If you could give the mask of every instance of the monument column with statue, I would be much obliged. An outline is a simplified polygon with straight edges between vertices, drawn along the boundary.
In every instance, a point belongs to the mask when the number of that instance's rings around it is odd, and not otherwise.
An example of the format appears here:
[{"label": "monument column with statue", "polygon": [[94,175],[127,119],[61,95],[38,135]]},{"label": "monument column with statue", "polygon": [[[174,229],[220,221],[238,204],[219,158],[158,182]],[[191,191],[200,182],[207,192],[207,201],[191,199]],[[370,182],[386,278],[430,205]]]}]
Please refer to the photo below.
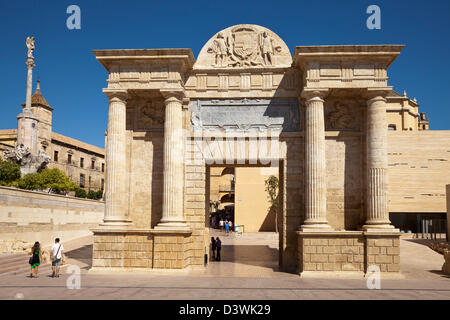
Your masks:
[{"label": "monument column with statue", "polygon": [[38,127],[39,119],[33,114],[31,106],[32,86],[32,73],[35,66],[33,52],[35,48],[35,42],[34,37],[27,37],[26,44],[28,49],[26,62],[27,70],[27,79],[26,102],[22,112],[17,117],[18,121],[17,128],[17,144],[15,149],[5,152],[5,157],[19,164],[21,169],[21,175],[23,176],[29,173],[33,173],[45,168],[50,161],[50,157],[46,154],[44,150],[38,148]]}]

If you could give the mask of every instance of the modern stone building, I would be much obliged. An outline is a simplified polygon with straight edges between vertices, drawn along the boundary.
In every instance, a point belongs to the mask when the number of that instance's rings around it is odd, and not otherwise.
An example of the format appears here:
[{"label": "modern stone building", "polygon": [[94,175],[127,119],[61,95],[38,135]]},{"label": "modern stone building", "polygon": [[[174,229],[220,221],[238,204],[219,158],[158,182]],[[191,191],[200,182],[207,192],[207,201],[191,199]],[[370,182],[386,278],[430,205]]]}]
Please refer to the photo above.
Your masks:
[{"label": "modern stone building", "polygon": [[[394,92],[388,84],[388,69],[403,49],[403,45],[366,45],[298,46],[292,55],[283,40],[270,30],[256,25],[237,25],[221,31],[207,41],[195,62],[191,49],[94,50],[94,54],[109,73],[108,85],[103,91],[109,98],[105,221],[94,232],[93,270],[111,270],[204,268],[204,254],[208,252],[209,175],[213,166],[277,168],[280,182],[279,243],[279,264],[285,270],[295,270],[304,276],[327,271],[364,274],[372,264],[383,272],[398,273],[400,264],[399,231],[389,221],[390,206],[405,213],[410,202],[401,194],[413,193],[413,203],[418,203],[422,186],[407,180],[416,174],[415,164],[397,165],[398,158],[412,152],[419,164],[449,145],[448,132],[424,135],[428,126],[426,117],[419,115],[416,101]],[[446,202],[443,181],[448,178],[448,161],[434,172],[442,177],[428,183],[434,185],[438,196],[428,198],[437,208]],[[417,144],[423,146],[430,143],[430,148],[416,149]]]},{"label": "modern stone building", "polygon": [[[105,170],[105,154],[104,149],[91,145],[57,133],[52,131],[52,119],[53,109],[43,96],[40,87],[40,83],[38,79],[35,92],[31,97],[31,107],[33,115],[38,119],[37,132],[37,141],[36,145],[38,149],[42,149],[52,158],[47,168],[57,168],[63,171],[73,181],[83,188],[96,191],[104,188],[105,182],[104,178]],[[3,151],[14,149],[17,143],[17,129],[9,129],[5,130],[0,130],[0,152],[3,157]]]}]

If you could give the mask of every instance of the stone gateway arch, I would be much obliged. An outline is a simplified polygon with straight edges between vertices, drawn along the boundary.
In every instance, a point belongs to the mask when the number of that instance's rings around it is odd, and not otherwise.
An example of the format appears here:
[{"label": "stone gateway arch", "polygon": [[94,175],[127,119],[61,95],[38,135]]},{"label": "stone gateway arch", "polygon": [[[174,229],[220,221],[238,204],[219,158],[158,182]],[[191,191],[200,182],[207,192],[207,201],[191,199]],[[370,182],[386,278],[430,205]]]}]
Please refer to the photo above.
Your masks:
[{"label": "stone gateway arch", "polygon": [[364,275],[370,266],[375,265],[383,272],[399,273],[399,232],[389,221],[387,191],[387,142],[386,97],[393,90],[388,85],[387,69],[404,47],[400,45],[373,45],[297,46],[292,56],[283,40],[270,30],[256,25],[237,25],[218,32],[204,46],[195,62],[191,49],[94,50],[97,59],[109,72],[108,85],[103,91],[109,99],[107,153],[106,204],[104,223],[94,230],[93,271],[204,268],[204,254],[209,251],[209,205],[207,181],[210,165],[278,166],[280,182],[279,235],[280,265],[283,270],[297,272],[304,276],[331,271]]}]

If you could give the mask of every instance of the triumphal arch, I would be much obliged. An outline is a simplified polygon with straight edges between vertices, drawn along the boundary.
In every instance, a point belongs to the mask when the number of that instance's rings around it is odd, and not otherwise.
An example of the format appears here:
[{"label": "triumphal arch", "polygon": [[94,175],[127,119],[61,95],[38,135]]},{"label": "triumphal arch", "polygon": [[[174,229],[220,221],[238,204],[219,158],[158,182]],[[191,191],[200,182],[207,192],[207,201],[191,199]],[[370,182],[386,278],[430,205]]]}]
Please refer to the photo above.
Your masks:
[{"label": "triumphal arch", "polygon": [[388,85],[387,69],[404,47],[399,45],[298,46],[292,55],[283,40],[272,31],[258,25],[236,25],[216,33],[203,47],[196,61],[189,49],[94,50],[97,59],[109,72],[108,85],[103,91],[109,99],[107,151],[106,206],[104,223],[94,230],[93,270],[179,269],[204,267],[204,254],[209,252],[208,210],[209,202],[207,183],[209,168],[215,165],[274,166],[279,168],[280,190],[278,210],[280,265],[283,269],[305,275],[326,272],[351,272],[363,275],[372,265],[384,272],[399,273],[399,232],[389,222],[387,192],[387,145],[386,96],[393,90]]}]

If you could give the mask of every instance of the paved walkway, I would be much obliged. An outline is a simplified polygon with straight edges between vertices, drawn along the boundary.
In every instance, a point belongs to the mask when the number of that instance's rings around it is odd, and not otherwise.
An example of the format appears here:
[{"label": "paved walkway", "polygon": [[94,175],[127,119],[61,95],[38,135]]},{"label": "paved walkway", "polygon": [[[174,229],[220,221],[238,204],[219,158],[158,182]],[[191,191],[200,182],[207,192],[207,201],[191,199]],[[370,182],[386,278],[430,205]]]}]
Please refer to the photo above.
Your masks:
[{"label": "paved walkway", "polygon": [[67,281],[72,279],[65,272],[61,277],[56,279],[49,277],[50,272],[43,273],[36,279],[27,277],[28,272],[19,272],[0,275],[0,299],[200,299],[234,299],[238,300],[253,299],[368,299],[450,299],[450,278],[440,273],[443,257],[417,240],[401,240],[401,269],[406,278],[401,280],[381,279],[381,290],[367,290],[366,279],[305,279],[293,274],[280,272],[277,267],[278,243],[276,235],[259,233],[240,236],[219,234],[223,242],[222,262],[211,262],[206,270],[194,270],[165,273],[159,272],[144,274],[119,274],[99,275],[86,273],[90,267],[92,247],[92,236],[66,244],[67,264],[81,267],[81,289],[67,289]]}]

